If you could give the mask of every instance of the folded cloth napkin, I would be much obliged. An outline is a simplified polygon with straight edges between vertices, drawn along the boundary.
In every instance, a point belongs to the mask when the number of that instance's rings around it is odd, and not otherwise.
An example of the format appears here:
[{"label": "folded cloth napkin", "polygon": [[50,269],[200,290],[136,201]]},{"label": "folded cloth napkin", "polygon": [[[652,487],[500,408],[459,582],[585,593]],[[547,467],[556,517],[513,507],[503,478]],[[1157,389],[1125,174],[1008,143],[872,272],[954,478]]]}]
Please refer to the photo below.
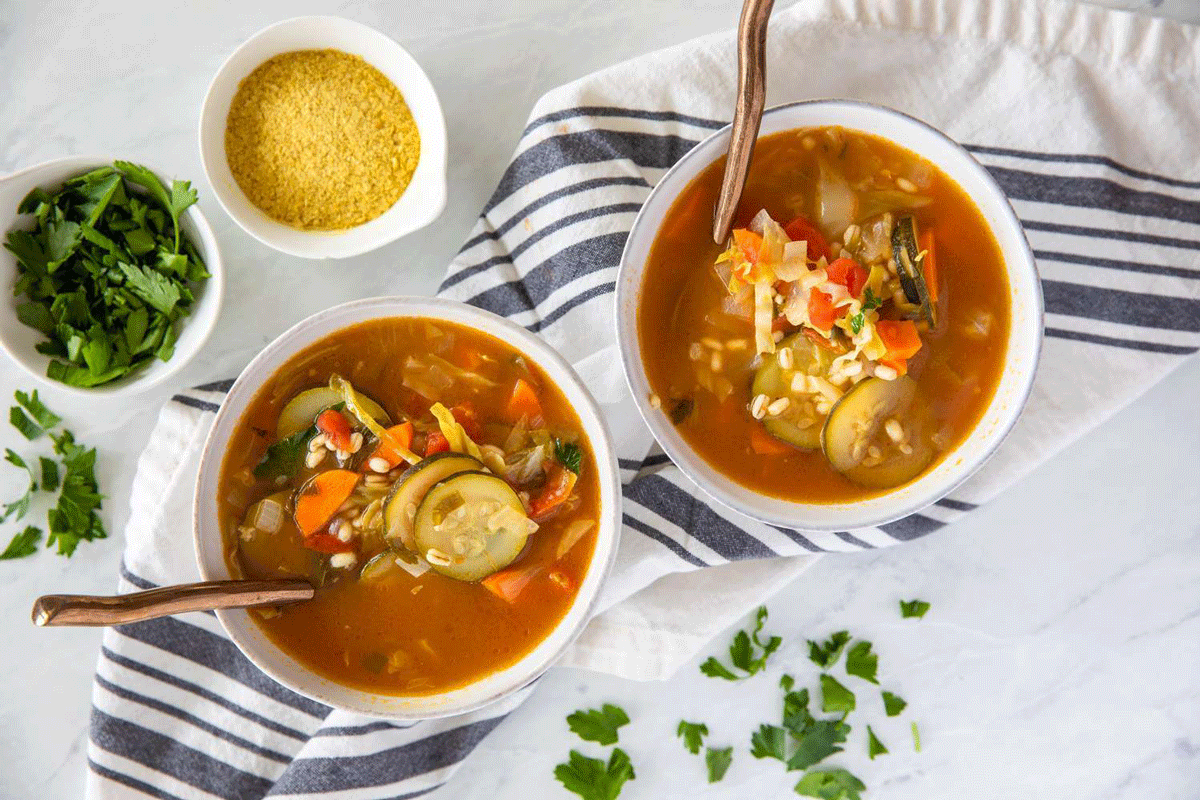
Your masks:
[{"label": "folded cloth napkin", "polygon": [[[1022,421],[994,458],[950,499],[882,528],[827,534],[782,530],[752,522],[711,502],[663,457],[643,426],[621,375],[612,322],[612,294],[623,241],[640,205],[665,169],[725,121],[733,104],[734,46],[731,34],[711,36],[625,63],[553,91],[538,103],[510,166],[442,286],[441,294],[494,310],[543,335],[574,364],[600,403],[615,435],[624,485],[624,525],[620,553],[601,608],[562,663],[634,677],[664,677],[725,625],[811,564],[813,552],[880,547],[927,534],[980,504],[1128,403],[1200,347],[1200,126],[1195,114],[1200,37],[1194,29],[1068,3],[937,0],[819,0],[778,12],[772,23],[768,51],[771,103],[823,96],[861,98],[901,109],[938,126],[970,148],[1009,194],[1035,249],[1046,298],[1046,345],[1036,386]],[[98,797],[414,797],[445,783],[461,759],[533,689],[466,717],[404,725],[347,715],[292,693],[263,676],[230,644],[213,615],[196,614],[107,630],[95,680],[88,794]],[[198,453],[228,381],[181,393],[165,407],[137,470],[121,590],[196,579],[192,547],[171,521],[187,517]]]}]

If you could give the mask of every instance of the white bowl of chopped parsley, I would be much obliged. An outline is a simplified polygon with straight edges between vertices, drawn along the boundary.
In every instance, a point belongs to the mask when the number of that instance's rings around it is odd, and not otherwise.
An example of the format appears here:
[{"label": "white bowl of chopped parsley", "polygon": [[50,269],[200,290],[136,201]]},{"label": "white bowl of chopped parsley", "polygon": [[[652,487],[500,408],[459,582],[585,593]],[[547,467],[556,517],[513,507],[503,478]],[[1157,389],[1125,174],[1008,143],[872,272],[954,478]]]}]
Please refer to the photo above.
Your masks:
[{"label": "white bowl of chopped parsley", "polygon": [[169,378],[199,351],[213,329],[221,304],[223,269],[214,234],[196,205],[196,194],[188,181],[168,180],[142,165],[96,157],[70,157],[46,162],[0,179],[0,205],[9,215],[0,252],[0,279],[8,288],[0,318],[0,344],[12,359],[36,378],[62,391],[120,396],[142,391]]}]

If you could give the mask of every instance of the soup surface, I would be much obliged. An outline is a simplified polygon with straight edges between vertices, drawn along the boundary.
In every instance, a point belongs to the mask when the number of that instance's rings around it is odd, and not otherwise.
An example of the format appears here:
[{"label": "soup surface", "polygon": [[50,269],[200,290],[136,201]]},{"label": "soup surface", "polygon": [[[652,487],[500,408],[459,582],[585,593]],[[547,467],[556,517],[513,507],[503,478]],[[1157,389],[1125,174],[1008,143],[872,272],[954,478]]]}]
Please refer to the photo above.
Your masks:
[{"label": "soup surface", "polygon": [[786,131],[759,139],[729,243],[713,244],[711,213],[720,189],[724,158],[709,166],[683,191],[666,216],[648,258],[639,300],[638,323],[642,354],[656,406],[668,415],[689,445],[717,470],[754,491],[800,502],[821,503],[853,501],[891,490],[922,475],[968,435],[992,399],[1002,372],[1010,321],[1007,278],[1000,250],[980,212],[957,184],[920,156],[882,139],[836,127]]},{"label": "soup surface", "polygon": [[544,639],[565,614],[589,568],[600,505],[595,461],[579,419],[562,394],[537,365],[506,343],[477,331],[435,319],[392,318],[359,324],[326,337],[293,357],[260,389],[237,425],[222,466],[218,509],[232,571],[246,577],[304,576],[319,586],[313,601],[250,613],[271,641],[312,670],[338,683],[378,693],[421,696],[460,687],[516,662]]}]

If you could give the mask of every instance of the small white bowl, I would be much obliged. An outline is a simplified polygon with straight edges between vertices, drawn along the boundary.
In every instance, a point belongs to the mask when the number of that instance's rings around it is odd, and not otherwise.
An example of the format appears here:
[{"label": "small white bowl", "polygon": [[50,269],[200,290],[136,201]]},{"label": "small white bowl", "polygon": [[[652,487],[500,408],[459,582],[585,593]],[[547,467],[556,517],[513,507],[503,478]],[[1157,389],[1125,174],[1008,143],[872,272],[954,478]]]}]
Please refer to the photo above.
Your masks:
[{"label": "small white bowl", "polygon": [[[200,114],[199,147],[205,173],[219,202],[240,227],[263,243],[286,254],[313,259],[350,257],[374,250],[431,223],[443,212],[447,196],[447,131],[441,105],[430,81],[416,61],[396,41],[369,27],[347,19],[329,16],[304,16],[282,21],[260,31],[233,52],[217,72],[208,89]],[[382,73],[399,88],[416,122],[420,138],[420,157],[410,184],[392,207],[375,219],[343,231],[308,231],[292,228],[270,218],[250,202],[233,177],[225,153],[224,138],[228,113],[240,82],[264,62],[281,53],[312,49],[333,49],[359,56]]]},{"label": "small white bowl", "polygon": [[[193,205],[181,216],[180,227],[197,248],[211,277],[195,290],[195,301],[190,314],[179,323],[178,336],[173,357],[165,362],[156,359],[133,374],[112,382],[91,388],[74,387],[46,377],[46,369],[52,359],[36,351],[35,346],[46,339],[42,333],[21,323],[16,316],[16,307],[27,298],[13,296],[12,288],[18,277],[18,263],[10,251],[0,248],[0,284],[3,288],[3,307],[0,311],[0,345],[11,358],[37,380],[61,393],[104,398],[136,394],[158,384],[179,371],[201,348],[213,330],[221,307],[224,281],[224,268],[213,232],[197,205]],[[17,205],[35,186],[50,191],[59,189],[66,180],[101,166],[111,165],[115,158],[103,156],[74,156],[45,162],[0,178],[0,218],[6,219],[3,238],[12,230],[33,228],[33,217],[17,213]],[[163,180],[170,181],[172,175],[147,164]]]},{"label": "small white bowl", "polygon": [[650,387],[642,361],[637,322],[637,308],[646,261],[661,224],[678,195],[702,171],[728,151],[729,126],[712,134],[690,151],[666,173],[649,196],[634,223],[623,253],[616,295],[616,322],[626,377],[641,414],[666,453],[701,489],[732,509],[769,524],[802,530],[838,531],[880,525],[916,512],[950,493],[989,458],[1018,419],[1033,385],[1042,339],[1043,305],[1041,287],[1034,260],[1021,226],[1007,198],[991,176],[965,149],[932,127],[905,114],[876,105],[848,100],[817,100],[774,107],[765,111],[759,135],[807,127],[840,126],[882,137],[923,156],[957,182],[980,209],[1000,247],[1007,273],[1012,318],[1003,372],[994,397],[970,435],[936,465],[910,484],[876,497],[848,503],[806,504],[757,493],[725,476],[692,450],[662,411],[649,407]]},{"label": "small white bowl", "polygon": [[396,719],[421,719],[457,715],[494,702],[525,686],[552,665],[583,628],[593,612],[597,596],[615,558],[621,524],[621,498],[616,459],[607,427],[593,398],[569,364],[543,340],[511,322],[481,309],[445,299],[406,297],[382,297],[349,302],[321,312],[298,323],[271,343],[246,367],[225,398],[210,431],[200,462],[194,508],[195,545],[200,574],[204,580],[225,580],[233,578],[225,559],[225,547],[217,520],[218,475],[228,442],[246,408],[265,381],[296,353],[325,336],[364,321],[395,317],[434,318],[470,327],[501,339],[535,361],[561,390],[578,415],[591,446],[599,472],[600,516],[594,553],[578,593],[561,621],[542,642],[516,663],[459,689],[425,697],[399,697],[356,690],[315,674],[274,644],[244,610],[224,610],[215,612],[232,640],[263,672],[290,689],[318,701],[351,712]]}]

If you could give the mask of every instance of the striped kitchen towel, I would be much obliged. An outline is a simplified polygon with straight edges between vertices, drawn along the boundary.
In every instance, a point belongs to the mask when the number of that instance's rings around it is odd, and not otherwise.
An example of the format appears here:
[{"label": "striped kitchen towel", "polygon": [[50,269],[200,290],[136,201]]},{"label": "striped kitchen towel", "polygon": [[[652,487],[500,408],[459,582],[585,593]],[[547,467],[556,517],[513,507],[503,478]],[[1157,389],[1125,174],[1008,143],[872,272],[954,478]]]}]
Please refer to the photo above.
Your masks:
[{"label": "striped kitchen towel", "polygon": [[[596,395],[616,436],[625,491],[625,524],[619,557],[599,614],[564,660],[567,664],[636,677],[665,677],[731,620],[802,570],[815,552],[884,546],[930,533],[989,498],[1131,401],[1200,347],[1200,123],[1197,117],[1200,38],[1192,28],[1067,3],[940,0],[813,0],[779,12],[772,23],[768,54],[771,103],[824,96],[857,98],[896,107],[932,123],[968,145],[1008,192],[1033,244],[1043,279],[1047,337],[1041,370],[1027,412],[995,458],[952,497],[907,519],[875,529],[819,535],[759,525],[710,502],[660,454],[638,416],[621,375],[612,322],[613,287],[624,239],[639,207],[661,174],[699,140],[722,126],[733,103],[733,38],[712,36],[611,68],[550,93],[536,106],[510,166],[442,286],[440,293],[502,313],[544,336],[571,360]],[[283,797],[372,798],[421,796],[446,782],[462,758],[532,690],[466,717],[404,725],[349,716],[289,692],[262,675],[236,651],[212,615],[197,614],[106,631],[95,682],[88,791],[90,797],[230,798]],[[174,520],[187,517],[198,451],[228,381],[181,393],[165,409],[137,469],[121,590],[196,579],[190,538],[180,537]]]}]

